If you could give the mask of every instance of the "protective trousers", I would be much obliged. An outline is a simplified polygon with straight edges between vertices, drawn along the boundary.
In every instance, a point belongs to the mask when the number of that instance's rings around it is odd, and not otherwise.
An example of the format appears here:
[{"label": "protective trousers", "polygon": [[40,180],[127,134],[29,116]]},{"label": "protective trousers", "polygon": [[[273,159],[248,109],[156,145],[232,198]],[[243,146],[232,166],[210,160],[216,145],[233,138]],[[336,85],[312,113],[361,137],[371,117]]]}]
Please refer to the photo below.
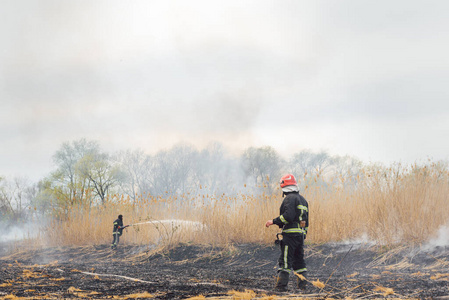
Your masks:
[{"label": "protective trousers", "polygon": [[[281,252],[278,262],[279,262],[278,275],[276,286],[277,289],[282,289],[287,287],[288,283],[288,275],[292,270],[297,273],[304,275],[307,270],[306,265],[304,258],[304,238],[303,234],[292,234],[284,233],[283,238],[280,244]],[[298,288],[303,284],[301,280],[298,279]]]},{"label": "protective trousers", "polygon": [[111,246],[111,248],[115,249],[117,246],[119,242],[120,234],[120,232],[116,231],[118,232],[113,232],[113,240]]}]

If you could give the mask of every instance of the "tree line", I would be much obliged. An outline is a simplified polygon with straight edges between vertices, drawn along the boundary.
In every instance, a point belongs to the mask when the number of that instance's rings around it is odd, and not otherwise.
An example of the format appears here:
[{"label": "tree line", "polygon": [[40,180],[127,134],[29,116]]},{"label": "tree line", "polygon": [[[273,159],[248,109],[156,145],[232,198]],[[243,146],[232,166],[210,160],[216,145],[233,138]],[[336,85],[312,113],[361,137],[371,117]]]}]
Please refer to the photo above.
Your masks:
[{"label": "tree line", "polygon": [[0,177],[0,216],[4,218],[21,219],[30,214],[46,215],[56,210],[63,212],[79,205],[100,205],[113,195],[124,195],[137,202],[142,195],[150,195],[158,197],[166,197],[184,195],[234,195],[240,193],[260,194],[273,192],[278,185],[278,181],[283,173],[290,172],[297,176],[301,186],[323,186],[341,184],[346,186],[356,184],[355,178],[362,168],[362,162],[351,156],[333,156],[325,151],[315,152],[304,150],[294,153],[290,157],[284,158],[273,148],[269,146],[248,148],[240,155],[232,155],[222,144],[215,142],[202,149],[186,144],[178,144],[167,150],[161,150],[154,155],[150,155],[141,150],[130,150],[113,153],[102,151],[98,142],[84,139],[66,142],[53,154],[54,171],[37,183],[29,184],[26,179]]}]

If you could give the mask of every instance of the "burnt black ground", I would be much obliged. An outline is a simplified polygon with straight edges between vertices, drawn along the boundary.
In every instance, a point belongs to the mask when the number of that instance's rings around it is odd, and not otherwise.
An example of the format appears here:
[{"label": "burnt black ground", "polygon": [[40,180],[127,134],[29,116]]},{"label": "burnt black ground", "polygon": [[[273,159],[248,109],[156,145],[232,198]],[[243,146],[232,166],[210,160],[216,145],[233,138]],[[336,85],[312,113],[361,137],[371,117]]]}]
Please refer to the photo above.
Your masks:
[{"label": "burnt black ground", "polygon": [[[157,299],[183,299],[199,295],[210,297],[232,297],[227,293],[231,290],[243,291],[249,289],[256,292],[259,299],[264,294],[284,298],[302,295],[294,288],[294,275],[290,283],[288,294],[277,294],[272,292],[277,258],[280,250],[275,246],[244,244],[219,247],[192,245],[180,245],[168,251],[150,251],[144,247],[122,245],[115,251],[111,250],[108,245],[102,245],[79,247],[62,247],[23,251],[17,246],[11,251],[10,245],[0,244],[0,298],[12,295],[29,299],[44,297],[55,299],[75,299],[80,298],[103,299],[115,297],[122,298],[144,297],[145,293],[151,294]],[[399,247],[389,250],[359,245],[326,244],[326,245],[306,245],[306,261],[308,265],[309,281],[327,283],[323,290],[310,283],[305,294],[315,294],[315,298],[364,298],[437,299],[449,295],[449,253],[447,248],[436,248],[426,251],[419,248]]]}]

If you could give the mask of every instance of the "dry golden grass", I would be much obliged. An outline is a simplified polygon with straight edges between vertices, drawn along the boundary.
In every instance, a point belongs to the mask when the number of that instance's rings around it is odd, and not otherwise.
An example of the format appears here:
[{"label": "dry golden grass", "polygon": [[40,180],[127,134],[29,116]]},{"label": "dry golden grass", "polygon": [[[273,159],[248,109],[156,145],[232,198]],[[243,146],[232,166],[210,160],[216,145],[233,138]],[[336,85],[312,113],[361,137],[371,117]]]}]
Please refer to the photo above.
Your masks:
[{"label": "dry golden grass", "polygon": [[[243,193],[235,196],[195,195],[184,195],[166,198],[143,195],[134,201],[122,196],[112,196],[106,200],[105,205],[95,206],[88,205],[73,207],[64,218],[55,219],[38,239],[48,245],[81,245],[110,243],[112,239],[112,223],[120,213],[124,216],[124,224],[143,223],[126,229],[121,239],[121,243],[145,245],[151,243],[166,246],[175,244],[179,242],[224,244],[237,243],[271,243],[279,229],[275,226],[264,228],[265,221],[279,215],[279,207],[282,201],[280,189],[272,195],[247,195]],[[308,185],[301,192],[309,202],[310,214],[310,225],[307,241],[315,243],[356,239],[364,236],[369,240],[382,245],[415,244],[423,242],[436,233],[439,227],[446,224],[449,219],[449,173],[447,167],[434,163],[423,167],[418,166],[404,167],[369,167],[357,176],[355,184],[348,185],[344,179],[327,179],[332,185]],[[205,224],[202,228],[182,224],[159,221],[171,219],[193,221]],[[323,178],[315,179],[308,182],[318,182]]]},{"label": "dry golden grass", "polygon": [[311,208],[311,221],[310,240],[317,242],[339,241],[358,238],[364,233],[369,240],[385,245],[421,243],[436,233],[439,227],[446,224],[449,219],[449,172],[439,164],[433,164],[426,167],[413,166],[408,169],[399,167],[386,169],[380,167],[368,169],[358,179],[356,189],[344,189],[340,187],[324,191],[316,188],[307,190],[305,194],[309,201]]}]

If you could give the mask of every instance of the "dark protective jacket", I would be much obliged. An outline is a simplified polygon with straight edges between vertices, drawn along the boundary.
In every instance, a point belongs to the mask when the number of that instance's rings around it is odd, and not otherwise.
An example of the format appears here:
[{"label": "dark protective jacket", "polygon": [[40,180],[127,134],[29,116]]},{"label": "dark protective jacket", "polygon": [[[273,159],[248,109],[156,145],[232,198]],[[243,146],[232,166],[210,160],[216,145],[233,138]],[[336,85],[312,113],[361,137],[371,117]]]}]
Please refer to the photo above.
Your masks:
[{"label": "dark protective jacket", "polygon": [[113,224],[114,225],[113,229],[113,233],[118,232],[120,236],[121,234],[122,236],[123,228],[123,223],[122,219],[119,218],[115,220]]},{"label": "dark protective jacket", "polygon": [[[273,223],[277,225],[281,228],[283,233],[294,234],[306,234],[308,229],[309,224],[308,203],[304,197],[297,192],[289,192],[285,193],[285,197],[281,205],[280,210],[280,216],[274,219],[273,218]],[[300,221],[305,221],[305,227],[303,228],[300,227]]]}]

